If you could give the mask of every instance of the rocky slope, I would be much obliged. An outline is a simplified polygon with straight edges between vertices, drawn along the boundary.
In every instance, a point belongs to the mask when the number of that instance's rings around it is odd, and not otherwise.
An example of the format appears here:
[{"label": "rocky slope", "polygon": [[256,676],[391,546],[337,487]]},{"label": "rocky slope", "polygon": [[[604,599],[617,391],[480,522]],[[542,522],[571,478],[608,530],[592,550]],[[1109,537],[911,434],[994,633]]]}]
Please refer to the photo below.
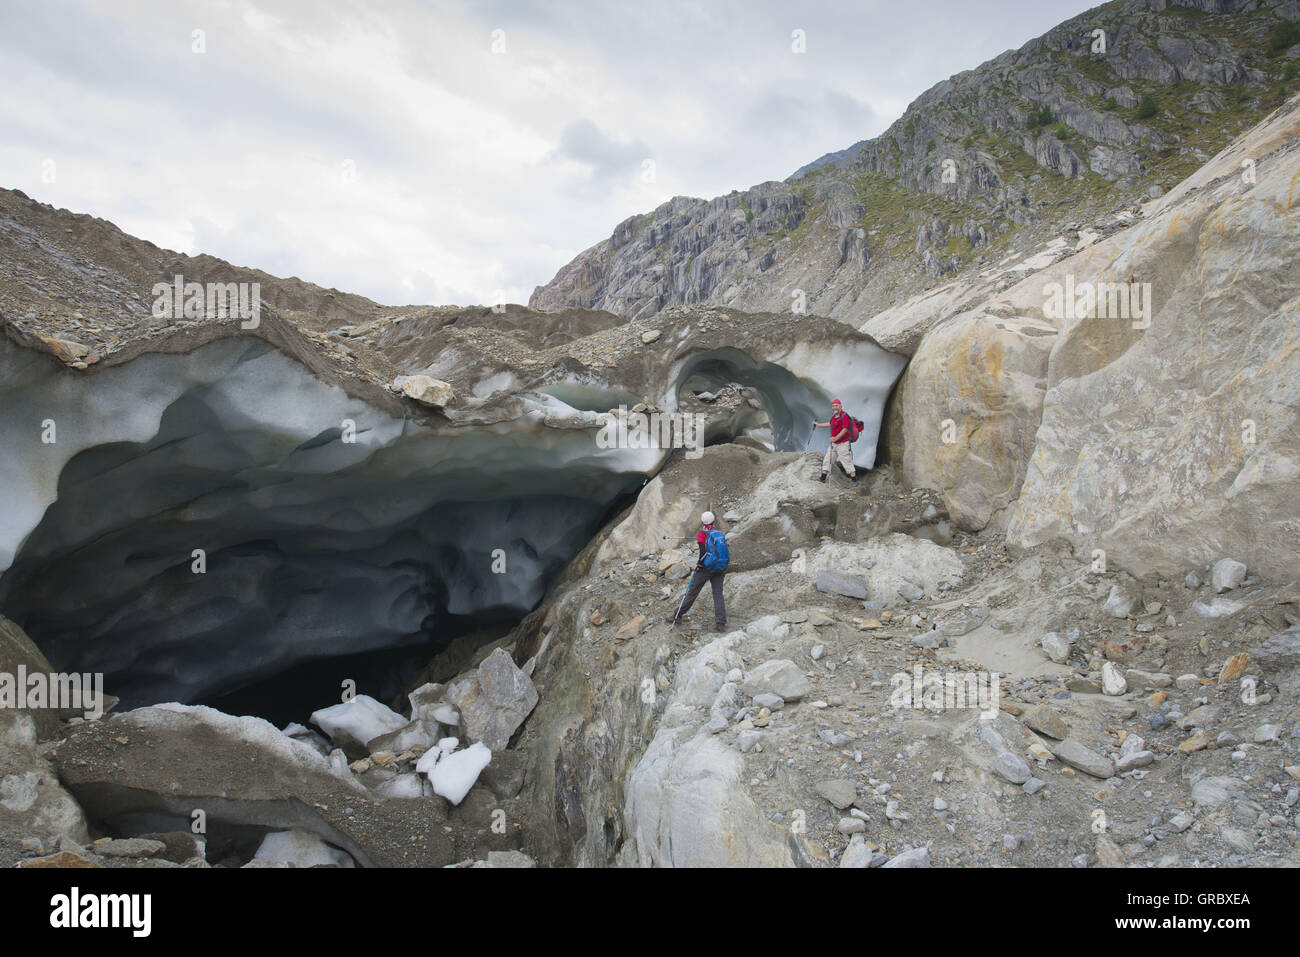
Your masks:
[{"label": "rocky slope", "polygon": [[[709,200],[680,197],[618,225],[610,237],[582,253],[529,298],[533,308],[591,307],[637,319],[677,304],[705,303],[744,309],[801,311],[859,322],[940,279],[1082,229],[1113,230],[1116,214],[1175,185],[1294,92],[1300,49],[1286,28],[1300,18],[1297,0],[1117,0],[1094,9],[976,68],[952,77],[921,95],[883,135],[811,162],[781,183],[771,182]],[[1095,30],[1106,31],[1102,49]]]},{"label": "rocky slope", "polygon": [[[951,526],[936,495],[898,487],[892,467],[878,468],[862,488],[816,484],[813,458],[718,446],[697,461],[675,460],[650,483],[640,502],[687,500],[723,514],[741,564],[727,579],[730,633],[718,636],[704,612],[676,630],[662,623],[680,594],[683,553],[645,545],[688,528],[689,520],[640,503],[584,551],[515,638],[515,658],[534,657],[539,703],[516,744],[527,760],[528,850],[546,864],[644,866],[1127,866],[1295,865],[1300,733],[1295,583],[1191,565],[1176,580],[1095,570],[1065,549],[1041,547],[1016,558],[999,535],[964,533]],[[950,690],[992,676],[1000,682],[986,697],[959,701]],[[1201,612],[1226,598],[1238,608],[1226,619]]]}]

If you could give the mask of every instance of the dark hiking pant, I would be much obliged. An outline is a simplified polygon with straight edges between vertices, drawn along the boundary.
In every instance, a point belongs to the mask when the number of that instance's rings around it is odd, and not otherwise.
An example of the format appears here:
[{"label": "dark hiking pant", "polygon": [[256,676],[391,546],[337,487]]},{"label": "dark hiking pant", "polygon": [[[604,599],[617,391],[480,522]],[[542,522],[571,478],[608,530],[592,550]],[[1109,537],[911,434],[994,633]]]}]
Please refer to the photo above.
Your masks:
[{"label": "dark hiking pant", "polygon": [[679,615],[683,616],[689,611],[707,581],[711,583],[713,599],[715,624],[720,625],[726,625],[726,613],[723,592],[723,582],[726,571],[708,571],[703,569],[696,572],[686,595],[685,600],[680,610]]}]

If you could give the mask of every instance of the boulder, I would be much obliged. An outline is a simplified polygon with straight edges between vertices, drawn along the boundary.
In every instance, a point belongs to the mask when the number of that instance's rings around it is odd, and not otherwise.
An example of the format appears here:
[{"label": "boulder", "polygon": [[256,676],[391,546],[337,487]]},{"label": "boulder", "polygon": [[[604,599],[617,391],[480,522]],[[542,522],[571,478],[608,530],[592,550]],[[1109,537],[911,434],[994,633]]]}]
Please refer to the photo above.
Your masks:
[{"label": "boulder", "polygon": [[1069,659],[1071,648],[1069,640],[1057,632],[1050,632],[1041,639],[1041,647],[1050,660],[1057,663],[1066,663]]},{"label": "boulder", "polygon": [[1057,759],[1068,765],[1098,778],[1110,778],[1115,774],[1115,768],[1111,761],[1093,751],[1074,739],[1068,738],[1053,745],[1053,752]]},{"label": "boulder", "polygon": [[369,742],[377,737],[403,728],[408,724],[408,720],[373,698],[362,694],[354,697],[348,701],[314,712],[309,719],[328,735],[335,746],[342,748],[349,756],[356,758],[366,757],[370,752]]},{"label": "boulder", "polygon": [[860,577],[827,571],[817,572],[816,581],[816,589],[822,592],[861,600],[865,600],[868,596],[866,582]]},{"label": "boulder", "polygon": [[763,662],[750,671],[741,687],[743,693],[751,697],[763,694],[774,694],[787,702],[799,700],[811,692],[811,685],[804,673],[789,659],[775,659]]},{"label": "boulder", "polygon": [[1248,568],[1245,564],[1230,558],[1223,558],[1216,562],[1212,568],[1211,579],[1215,592],[1220,593],[1237,588],[1245,579]]},{"label": "boulder", "polygon": [[1124,619],[1134,614],[1140,602],[1140,595],[1118,583],[1112,586],[1102,607],[1103,611],[1112,617]]},{"label": "boulder", "polygon": [[1021,720],[1028,727],[1036,732],[1057,740],[1064,740],[1068,735],[1069,729],[1062,716],[1058,711],[1047,705],[1040,705],[1025,713]]},{"label": "boulder", "polygon": [[453,388],[449,383],[426,375],[407,375],[397,377],[393,383],[393,388],[414,400],[431,407],[441,409],[452,403],[455,397]]},{"label": "boulder", "polygon": [[886,868],[929,868],[931,864],[928,847],[919,848],[908,848],[890,859],[882,866]]},{"label": "boulder", "polygon": [[491,752],[506,750],[510,740],[537,704],[538,694],[530,678],[517,667],[509,653],[499,647],[483,661],[472,675],[454,682],[448,690],[448,697],[459,709],[461,737],[471,742],[482,742]]},{"label": "boulder", "polygon": [[784,832],[769,821],[746,792],[741,755],[706,733],[693,736],[688,728],[678,728],[659,731],[629,777],[626,817],[633,841],[637,860],[642,866],[679,867],[791,867],[794,863]]},{"label": "boulder", "polygon": [[1051,323],[1026,315],[993,314],[977,308],[942,323],[923,338],[898,387],[903,405],[910,413],[904,420],[903,480],[908,486],[935,489],[942,494],[945,507],[956,527],[973,532],[991,524],[1004,525],[1007,512],[1019,495],[1034,445],[1044,398],[1049,356],[1058,332]]},{"label": "boulder", "polygon": [[[50,757],[66,787],[96,820],[124,834],[190,829],[195,810],[204,811],[208,845],[246,842],[251,835],[267,831],[303,830],[346,852],[361,866],[441,866],[455,860],[450,838],[442,827],[446,812],[429,802],[380,800],[354,779],[333,774],[328,759],[259,718],[229,716],[210,708],[163,704],[72,727]],[[427,837],[417,844],[393,844],[384,836],[408,828]]]}]

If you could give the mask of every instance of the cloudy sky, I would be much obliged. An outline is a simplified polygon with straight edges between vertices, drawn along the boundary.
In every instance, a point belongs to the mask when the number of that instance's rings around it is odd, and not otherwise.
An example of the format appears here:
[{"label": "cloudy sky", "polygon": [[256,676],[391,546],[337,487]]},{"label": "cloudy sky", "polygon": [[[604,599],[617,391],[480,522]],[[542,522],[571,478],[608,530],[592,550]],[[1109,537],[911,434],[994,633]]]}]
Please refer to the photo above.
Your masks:
[{"label": "cloudy sky", "polygon": [[73,211],[90,213],[163,246],[367,295],[383,303],[522,302],[577,253],[609,235],[617,223],[679,194],[709,197],[787,175],[812,159],[882,132],[926,87],[1020,44],[1095,4],[1081,0],[854,0],[794,3],[771,0],[580,0],[443,2],[439,0],[0,0],[0,184]]}]

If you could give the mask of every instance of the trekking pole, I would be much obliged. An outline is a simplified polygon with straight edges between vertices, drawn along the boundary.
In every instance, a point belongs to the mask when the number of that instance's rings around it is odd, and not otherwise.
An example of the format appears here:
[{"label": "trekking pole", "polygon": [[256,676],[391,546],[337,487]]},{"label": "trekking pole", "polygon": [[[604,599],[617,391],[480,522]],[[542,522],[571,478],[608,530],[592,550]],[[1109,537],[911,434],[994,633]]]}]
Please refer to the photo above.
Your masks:
[{"label": "trekking pole", "polygon": [[680,620],[682,607],[685,603],[686,597],[690,592],[695,575],[698,573],[698,569],[694,569],[691,578],[688,583],[688,587],[679,604],[678,612],[673,615],[674,623]]}]

